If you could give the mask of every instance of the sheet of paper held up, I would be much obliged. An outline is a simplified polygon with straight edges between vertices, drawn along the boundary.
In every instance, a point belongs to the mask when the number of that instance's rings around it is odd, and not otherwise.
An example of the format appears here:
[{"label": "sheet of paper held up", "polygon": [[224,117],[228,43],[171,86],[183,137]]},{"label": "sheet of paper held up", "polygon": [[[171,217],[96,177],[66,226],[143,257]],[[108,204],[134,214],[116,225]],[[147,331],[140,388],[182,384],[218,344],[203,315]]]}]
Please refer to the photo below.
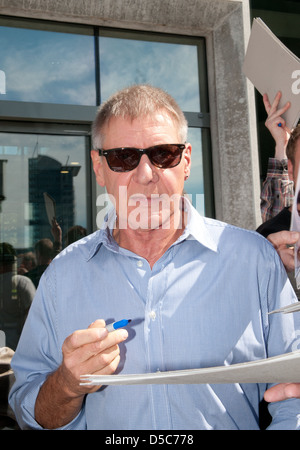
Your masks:
[{"label": "sheet of paper held up", "polygon": [[56,216],[56,203],[55,201],[48,193],[44,192],[43,197],[44,195],[44,199],[46,210],[47,215],[49,223],[52,227],[52,221]]},{"label": "sheet of paper held up", "polygon": [[291,129],[296,126],[300,116],[300,59],[287,48],[274,34],[260,18],[254,18],[243,66],[244,73],[262,95],[267,93],[271,103],[279,90],[283,93],[279,104],[280,108],[289,100],[291,105],[287,112],[283,114],[287,126]]},{"label": "sheet of paper held up", "polygon": [[220,366],[207,368],[150,373],[140,374],[131,374],[109,375],[104,376],[98,375],[85,375],[81,376],[81,385],[122,385],[145,384],[208,384],[241,383],[270,383],[293,382],[300,382],[300,351],[296,351],[269,358],[226,366]]}]

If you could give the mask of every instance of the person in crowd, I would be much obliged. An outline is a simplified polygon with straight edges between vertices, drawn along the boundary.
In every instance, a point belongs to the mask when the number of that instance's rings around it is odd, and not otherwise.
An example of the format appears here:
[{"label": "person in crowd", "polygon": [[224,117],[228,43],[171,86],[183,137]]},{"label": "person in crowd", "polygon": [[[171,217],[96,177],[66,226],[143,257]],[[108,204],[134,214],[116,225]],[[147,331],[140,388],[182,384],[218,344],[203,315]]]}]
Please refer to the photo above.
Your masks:
[{"label": "person in crowd", "polygon": [[53,249],[53,242],[49,239],[45,238],[38,241],[35,246],[35,252],[37,263],[36,267],[24,274],[27,278],[31,279],[37,289],[41,277],[44,272],[47,268],[52,260],[54,256]]},{"label": "person in crowd", "polygon": [[27,253],[20,255],[19,258],[21,258],[21,262],[19,267],[17,271],[19,273],[17,274],[23,275],[29,271],[36,267],[36,261],[35,254],[32,252],[27,252]]},{"label": "person in crowd", "polygon": [[[300,124],[298,124],[291,133],[287,146],[286,150],[288,165],[288,173],[289,179],[293,182],[293,186],[296,186],[300,161]],[[291,205],[284,208],[276,215],[272,218],[261,224],[257,230],[258,232],[266,237],[272,233],[276,233],[283,230],[290,230],[291,219],[292,205]]]},{"label": "person in crowd", "polygon": [[[287,269],[291,282],[299,300],[300,296],[300,291],[295,283],[294,270],[294,255],[293,246],[297,241],[297,234],[294,235],[286,233],[280,236],[276,233],[284,231],[289,231],[291,227],[291,223],[292,205],[284,208],[275,216],[263,223],[257,228],[257,232],[270,240],[283,258],[284,265]],[[286,151],[288,159],[288,169],[289,179],[293,181],[296,186],[300,161],[300,125],[297,125],[291,133],[287,146]],[[298,230],[290,230],[296,232]]]},{"label": "person in crowd", "polygon": [[67,246],[74,242],[75,242],[86,236],[87,236],[87,232],[86,228],[85,228],[80,225],[75,225],[68,230],[65,237],[66,245]]},{"label": "person in crowd", "polygon": [[291,131],[286,125],[284,118],[281,116],[290,108],[290,102],[287,102],[283,107],[279,108],[279,103],[282,96],[280,90],[276,95],[272,105],[266,93],[263,97],[264,106],[268,116],[265,125],[271,134],[275,142],[275,155],[268,160],[267,176],[263,183],[261,193],[261,211],[262,221],[265,222],[272,218],[285,208],[292,205],[294,193],[294,185],[293,181],[289,176],[286,149]]},{"label": "person in crowd", "polygon": [[[87,386],[79,384],[83,374],[142,373],[227,365],[265,358],[291,351],[295,343],[300,318],[295,315],[267,314],[273,310],[297,300],[280,259],[272,245],[257,233],[200,216],[182,193],[191,169],[191,145],[187,141],[187,121],[173,98],[160,89],[146,85],[136,85],[116,93],[100,107],[93,125],[93,148],[91,155],[96,179],[100,186],[105,186],[114,204],[101,229],[61,252],[43,275],[12,363],[16,381],[8,398],[21,428],[46,429],[168,429],[259,429],[259,404],[269,386],[265,383],[183,385],[103,386]],[[268,405],[273,420],[269,429],[298,429],[300,400],[293,399]],[[105,325],[124,318],[132,319],[128,327],[109,332]]]},{"label": "person in crowd", "polygon": [[5,338],[6,346],[14,350],[16,349],[21,332],[26,318],[36,291],[35,287],[30,279],[22,275],[17,274],[17,259],[16,252],[13,246],[5,241],[0,244],[0,330],[5,333]]},{"label": "person in crowd", "polygon": [[[299,300],[300,292],[296,285],[294,275],[295,264],[294,255],[294,245],[300,240],[300,233],[294,230],[290,231],[291,221],[292,205],[294,194],[294,186],[296,186],[299,166],[300,162],[300,124],[291,132],[286,126],[284,119],[280,116],[290,107],[289,101],[283,108],[278,109],[278,105],[282,94],[278,92],[272,105],[270,104],[267,94],[263,97],[266,110],[268,114],[266,125],[274,138],[276,143],[275,150],[275,157],[269,160],[268,169],[268,174],[264,184],[261,196],[261,204],[262,218],[264,223],[256,230],[269,240],[277,251],[285,267]],[[273,386],[265,393],[264,397],[267,402],[273,402],[285,400],[289,398],[300,398],[300,384],[294,383],[284,383]]]}]

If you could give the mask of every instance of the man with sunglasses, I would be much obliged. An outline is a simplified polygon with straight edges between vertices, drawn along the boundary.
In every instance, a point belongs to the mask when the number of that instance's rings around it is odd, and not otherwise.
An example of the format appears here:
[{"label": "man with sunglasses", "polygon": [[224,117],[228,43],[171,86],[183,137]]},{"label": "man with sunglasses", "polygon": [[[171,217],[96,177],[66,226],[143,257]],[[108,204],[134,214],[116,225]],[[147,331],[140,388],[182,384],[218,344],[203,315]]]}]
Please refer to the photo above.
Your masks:
[{"label": "man with sunglasses", "polygon": [[[297,340],[296,330],[299,326],[296,315],[267,314],[268,312],[297,300],[279,258],[271,244],[256,233],[202,217],[182,195],[185,180],[189,175],[191,167],[191,145],[187,142],[187,123],[181,110],[170,96],[159,89],[143,85],[121,90],[100,107],[93,126],[93,149],[91,154],[97,182],[106,188],[114,204],[101,229],[67,248],[52,262],[41,281],[12,364],[16,377],[16,382],[10,394],[10,403],[22,428],[41,428],[125,430],[259,429],[259,403],[266,389],[267,384],[103,386],[84,386],[80,384],[80,376],[86,374],[141,373],[226,365],[260,359],[291,351]],[[273,421],[269,428],[294,429],[298,427],[299,400],[295,399],[271,405]],[[128,327],[110,332],[104,326],[119,319],[132,319]]]}]

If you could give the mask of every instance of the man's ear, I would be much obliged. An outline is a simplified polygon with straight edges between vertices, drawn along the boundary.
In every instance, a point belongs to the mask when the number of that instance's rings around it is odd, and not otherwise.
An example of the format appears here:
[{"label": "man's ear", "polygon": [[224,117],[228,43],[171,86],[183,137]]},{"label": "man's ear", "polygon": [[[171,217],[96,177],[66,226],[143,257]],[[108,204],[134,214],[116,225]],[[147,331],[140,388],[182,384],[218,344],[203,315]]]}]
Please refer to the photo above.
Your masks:
[{"label": "man's ear", "polygon": [[191,145],[187,143],[186,145],[186,149],[184,151],[183,158],[184,156],[185,166],[184,172],[185,174],[185,179],[187,179],[189,177],[191,168],[191,153],[192,149]]},{"label": "man's ear", "polygon": [[93,165],[93,169],[95,174],[97,183],[102,187],[106,186],[105,185],[103,170],[103,163],[102,158],[99,154],[99,152],[95,150],[91,150],[91,157]]},{"label": "man's ear", "polygon": [[291,163],[290,159],[288,159],[288,175],[290,180],[293,181],[294,181],[294,168],[292,162]]}]

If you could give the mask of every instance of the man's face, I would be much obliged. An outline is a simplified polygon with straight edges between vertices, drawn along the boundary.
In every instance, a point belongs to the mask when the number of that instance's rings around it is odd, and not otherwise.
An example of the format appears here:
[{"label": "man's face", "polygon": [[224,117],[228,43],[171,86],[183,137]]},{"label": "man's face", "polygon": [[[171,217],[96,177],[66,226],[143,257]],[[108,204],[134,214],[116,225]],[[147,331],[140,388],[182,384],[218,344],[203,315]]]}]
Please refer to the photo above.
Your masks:
[{"label": "man's face", "polygon": [[[92,151],[93,166],[98,184],[106,187],[107,191],[114,199],[119,222],[122,220],[122,224],[129,222],[131,228],[156,228],[161,225],[172,216],[176,207],[176,203],[170,200],[172,196],[178,197],[182,195],[185,176],[189,176],[191,161],[191,146],[187,144],[180,162],[176,167],[165,169],[158,168],[151,164],[148,156],[143,155],[138,166],[130,172],[121,173],[112,171],[108,166],[105,156],[100,158],[97,151]],[[133,121],[121,118],[112,118],[104,130],[104,141],[102,146],[104,150],[122,147],[132,147],[144,149],[159,144],[170,144],[181,143],[176,128],[167,113],[160,112],[153,116],[135,119]],[[160,199],[164,198],[163,207]]]}]

